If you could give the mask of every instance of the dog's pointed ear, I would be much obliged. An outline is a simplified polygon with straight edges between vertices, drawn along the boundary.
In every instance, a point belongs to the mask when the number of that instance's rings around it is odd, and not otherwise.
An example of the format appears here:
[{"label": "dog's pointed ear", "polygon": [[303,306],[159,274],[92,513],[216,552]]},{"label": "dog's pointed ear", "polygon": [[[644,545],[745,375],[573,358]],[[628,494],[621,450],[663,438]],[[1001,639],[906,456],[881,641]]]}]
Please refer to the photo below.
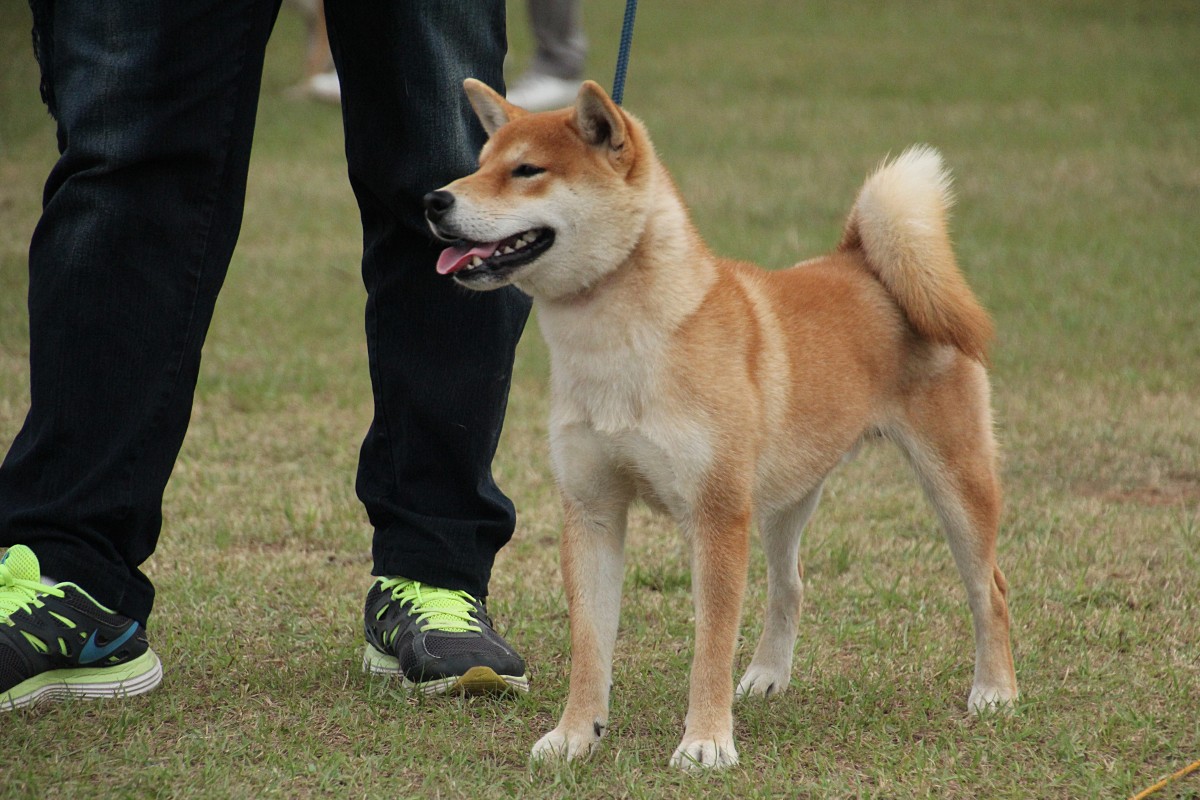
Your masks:
[{"label": "dog's pointed ear", "polygon": [[488,136],[493,136],[498,129],[514,119],[527,113],[522,109],[510,103],[501,95],[484,83],[474,78],[467,78],[464,82],[464,88],[469,102]]},{"label": "dog's pointed ear", "polygon": [[593,81],[585,81],[580,88],[575,105],[575,124],[582,138],[593,146],[605,146],[614,151],[620,150],[624,147],[627,136],[627,125],[624,115],[603,89]]}]

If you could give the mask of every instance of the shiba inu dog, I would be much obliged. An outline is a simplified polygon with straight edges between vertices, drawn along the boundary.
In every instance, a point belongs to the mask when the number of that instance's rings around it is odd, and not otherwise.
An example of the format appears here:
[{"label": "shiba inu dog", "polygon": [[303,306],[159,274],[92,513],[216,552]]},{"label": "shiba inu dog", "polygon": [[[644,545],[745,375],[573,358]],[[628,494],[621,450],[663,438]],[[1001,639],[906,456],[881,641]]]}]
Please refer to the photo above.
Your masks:
[{"label": "shiba inu dog", "polygon": [[513,283],[534,298],[551,361],[550,458],[565,512],[560,558],[570,617],[572,652],[569,697],[559,725],[534,745],[533,758],[575,758],[591,752],[605,732],[621,594],[627,509],[639,497],[671,515],[690,541],[696,631],[685,733],[670,762],[684,768],[729,766],[738,762],[732,729],[733,671],[753,519],[757,521],[768,564],[768,604],[763,635],[736,689],[737,695],[775,695],[788,687],[801,603],[800,538],[830,471],[866,439],[885,437],[903,449],[941,522],[966,589],[974,626],[976,663],[967,709],[973,712],[1014,703],[1018,694],[1010,646],[1006,582],[995,560],[1000,501],[985,358],[993,326],[958,270],[947,232],[949,177],[936,150],[913,147],[869,176],[852,207],[840,243],[832,253],[775,273],[713,255],[693,227],[683,201],[639,121],[614,104],[597,84],[585,83],[573,109],[527,114],[481,83],[468,79],[465,92],[490,138],[482,151],[478,171],[426,196],[427,219],[435,235],[449,242],[436,267],[465,287],[484,291]]}]

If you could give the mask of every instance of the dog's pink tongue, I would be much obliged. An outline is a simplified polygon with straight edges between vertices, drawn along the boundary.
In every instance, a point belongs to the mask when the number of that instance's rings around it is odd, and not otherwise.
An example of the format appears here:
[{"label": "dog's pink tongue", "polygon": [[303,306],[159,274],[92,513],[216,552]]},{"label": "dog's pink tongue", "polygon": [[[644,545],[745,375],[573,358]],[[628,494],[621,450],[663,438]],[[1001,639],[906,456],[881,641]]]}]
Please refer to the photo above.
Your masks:
[{"label": "dog's pink tongue", "polygon": [[468,246],[464,245],[457,245],[446,248],[440,255],[437,264],[437,272],[442,275],[451,274],[460,270],[475,257],[486,258],[494,254],[499,243],[479,243]]}]

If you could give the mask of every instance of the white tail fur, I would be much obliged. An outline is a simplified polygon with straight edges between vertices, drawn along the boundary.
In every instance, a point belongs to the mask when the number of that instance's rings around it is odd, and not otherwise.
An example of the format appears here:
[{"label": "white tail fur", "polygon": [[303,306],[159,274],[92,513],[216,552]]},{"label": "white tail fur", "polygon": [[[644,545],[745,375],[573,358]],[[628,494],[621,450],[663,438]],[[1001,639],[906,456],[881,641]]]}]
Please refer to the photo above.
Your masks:
[{"label": "white tail fur", "polygon": [[937,150],[920,144],[906,150],[892,162],[886,162],[866,180],[851,211],[840,247],[844,250],[861,249],[872,271],[892,294],[915,329],[930,340],[953,345],[976,360],[985,361],[992,330],[991,321],[970,290],[957,267],[948,232],[947,217],[953,201],[950,177]]}]

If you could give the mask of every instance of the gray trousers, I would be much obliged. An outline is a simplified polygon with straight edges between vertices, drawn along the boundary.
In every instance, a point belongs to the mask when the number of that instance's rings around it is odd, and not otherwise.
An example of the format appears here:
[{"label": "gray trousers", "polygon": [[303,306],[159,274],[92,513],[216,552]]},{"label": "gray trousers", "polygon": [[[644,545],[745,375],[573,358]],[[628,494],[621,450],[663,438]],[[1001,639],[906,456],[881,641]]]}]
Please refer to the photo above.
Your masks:
[{"label": "gray trousers", "polygon": [[536,43],[536,52],[529,71],[564,79],[582,79],[587,47],[587,42],[582,23],[581,0],[529,0],[527,5],[532,30]]}]

